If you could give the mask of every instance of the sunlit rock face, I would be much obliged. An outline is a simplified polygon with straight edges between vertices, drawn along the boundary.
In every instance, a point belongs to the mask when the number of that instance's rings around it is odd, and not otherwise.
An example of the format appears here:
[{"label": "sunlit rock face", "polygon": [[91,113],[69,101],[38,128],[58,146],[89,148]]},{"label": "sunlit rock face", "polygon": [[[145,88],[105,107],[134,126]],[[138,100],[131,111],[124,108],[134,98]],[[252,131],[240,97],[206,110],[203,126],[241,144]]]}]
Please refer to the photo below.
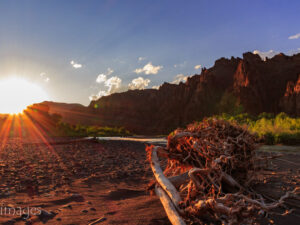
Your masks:
[{"label": "sunlit rock face", "polygon": [[122,93],[116,93],[109,96],[102,97],[96,101],[92,101],[86,109],[80,108],[81,113],[76,115],[83,115],[84,110],[88,117],[80,118],[76,120],[77,122],[110,126],[122,126],[137,134],[166,134],[176,128],[214,114],[221,113],[223,109],[220,106],[225,96],[229,96],[235,99],[238,104],[242,105],[244,111],[253,114],[258,114],[262,112],[268,112],[277,113],[283,111],[293,115],[300,115],[299,110],[299,87],[300,61],[300,54],[292,56],[286,56],[282,54],[277,55],[270,59],[263,60],[257,55],[249,52],[244,54],[242,59],[233,57],[230,59],[222,58],[216,61],[213,67],[208,69],[203,68],[201,74],[192,76],[184,83],[178,85],[165,83],[157,90],[152,89],[144,90],[132,90]]},{"label": "sunlit rock face", "polygon": [[292,115],[299,116],[300,116],[300,73],[296,82],[290,81],[288,82],[286,87],[286,91],[283,97],[281,98],[280,103],[280,107],[286,112]]}]

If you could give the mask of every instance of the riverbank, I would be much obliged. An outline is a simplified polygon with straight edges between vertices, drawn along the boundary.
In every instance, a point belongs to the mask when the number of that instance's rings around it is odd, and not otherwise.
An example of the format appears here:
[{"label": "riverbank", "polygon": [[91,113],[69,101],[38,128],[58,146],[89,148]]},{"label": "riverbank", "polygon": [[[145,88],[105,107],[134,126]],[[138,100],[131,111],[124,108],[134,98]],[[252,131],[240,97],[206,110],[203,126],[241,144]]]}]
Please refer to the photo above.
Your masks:
[{"label": "riverbank", "polygon": [[[0,171],[2,179],[0,181],[0,189],[2,205],[14,208],[38,207],[48,213],[41,216],[32,215],[27,219],[18,215],[0,215],[0,223],[5,224],[82,224],[86,225],[98,219],[100,224],[169,224],[160,202],[156,196],[151,196],[145,191],[153,176],[148,162],[146,162],[145,141],[105,140],[96,141],[92,140],[77,141],[72,139],[57,140],[57,144],[51,145],[43,143],[23,144],[17,140],[10,139],[1,149],[0,154],[2,160],[0,164]],[[272,198],[277,199],[286,191],[299,185],[300,173],[298,164],[299,164],[300,155],[292,153],[287,153],[279,159],[273,159],[269,166],[272,171],[262,172],[254,188]],[[297,224],[300,213],[298,207],[296,212],[285,217],[273,216],[269,219],[275,220],[275,224]],[[299,203],[291,201],[291,208]],[[264,223],[269,222],[264,219]],[[54,138],[51,143],[55,142]]]}]

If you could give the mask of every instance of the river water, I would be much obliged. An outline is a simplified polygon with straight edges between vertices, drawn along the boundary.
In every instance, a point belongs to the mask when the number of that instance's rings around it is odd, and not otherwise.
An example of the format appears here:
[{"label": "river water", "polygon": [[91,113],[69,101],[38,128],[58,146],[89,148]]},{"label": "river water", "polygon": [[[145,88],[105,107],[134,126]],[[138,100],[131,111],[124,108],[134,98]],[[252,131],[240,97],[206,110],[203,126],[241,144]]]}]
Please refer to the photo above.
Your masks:
[{"label": "river water", "polygon": [[[165,137],[143,137],[136,136],[132,137],[97,137],[98,140],[103,140],[110,141],[108,140],[117,141],[129,141],[140,142],[149,144],[160,145],[166,145],[167,143],[167,138]],[[287,153],[300,154],[300,146],[296,146],[276,145],[261,145],[259,149],[260,151],[269,152],[278,152]]]},{"label": "river water", "polygon": [[167,143],[167,139],[164,137],[97,137],[98,140],[115,141],[129,141],[140,142],[144,143],[153,144],[166,145]]}]

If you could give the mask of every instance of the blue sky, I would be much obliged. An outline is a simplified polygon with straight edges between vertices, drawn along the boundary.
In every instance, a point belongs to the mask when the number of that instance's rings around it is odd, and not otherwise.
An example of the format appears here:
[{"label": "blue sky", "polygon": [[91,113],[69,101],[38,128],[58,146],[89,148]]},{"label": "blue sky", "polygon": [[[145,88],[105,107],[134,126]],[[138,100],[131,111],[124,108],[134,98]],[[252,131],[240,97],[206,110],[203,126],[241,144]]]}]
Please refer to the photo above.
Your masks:
[{"label": "blue sky", "polygon": [[0,78],[19,76],[38,84],[45,89],[51,100],[62,102],[76,102],[87,105],[91,96],[98,97],[130,88],[150,88],[158,86],[164,82],[174,82],[184,80],[186,76],[200,73],[201,69],[195,69],[196,64],[207,67],[212,66],[215,60],[221,57],[241,56],[243,52],[257,50],[268,55],[280,52],[291,54],[300,51],[300,14],[300,1],[278,1],[274,0],[264,1],[222,1],[144,0],[53,1],[26,1],[2,0],[0,6]]}]

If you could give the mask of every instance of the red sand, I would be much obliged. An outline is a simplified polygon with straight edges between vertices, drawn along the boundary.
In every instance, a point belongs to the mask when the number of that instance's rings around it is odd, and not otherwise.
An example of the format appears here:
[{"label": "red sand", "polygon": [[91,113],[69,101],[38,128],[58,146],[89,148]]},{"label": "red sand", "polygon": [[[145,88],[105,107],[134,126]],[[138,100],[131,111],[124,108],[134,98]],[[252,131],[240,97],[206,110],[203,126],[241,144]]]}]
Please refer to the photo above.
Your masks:
[{"label": "red sand", "polygon": [[[2,207],[22,208],[33,207],[46,210],[41,217],[33,215],[27,220],[23,219],[18,215],[0,215],[0,223],[5,224],[63,224],[67,225],[88,224],[98,219],[103,218],[96,224],[169,224],[162,206],[156,196],[150,196],[145,191],[147,184],[152,178],[152,173],[146,160],[145,150],[145,144],[136,142],[116,141],[103,141],[99,143],[91,141],[56,144],[49,147],[43,144],[22,144],[10,139],[6,146],[1,149],[0,172],[2,176],[0,183],[0,194]],[[271,166],[276,172],[265,171],[261,179],[266,181],[257,184],[254,188],[273,198],[277,198],[285,192],[299,185],[299,154],[287,154],[280,159],[274,159]],[[300,219],[299,202],[289,200],[290,205],[297,209],[293,214],[284,217],[280,216],[271,216],[271,220],[276,224],[296,224]],[[264,219],[259,222],[267,224],[269,220]]]}]

